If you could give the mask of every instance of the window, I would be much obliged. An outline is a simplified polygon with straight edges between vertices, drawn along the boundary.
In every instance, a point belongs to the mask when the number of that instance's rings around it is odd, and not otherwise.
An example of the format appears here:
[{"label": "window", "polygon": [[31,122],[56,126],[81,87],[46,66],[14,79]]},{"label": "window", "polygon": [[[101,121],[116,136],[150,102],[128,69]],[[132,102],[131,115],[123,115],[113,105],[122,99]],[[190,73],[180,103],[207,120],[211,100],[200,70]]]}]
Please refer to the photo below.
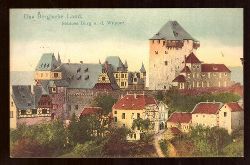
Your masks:
[{"label": "window", "polygon": [[56,88],[53,87],[52,90],[52,92],[56,92]]},{"label": "window", "polygon": [[134,134],[134,139],[136,139],[136,134]]},{"label": "window", "polygon": [[164,84],[164,89],[166,89],[166,86]]},{"label": "window", "polygon": [[124,86],[124,82],[121,82],[121,86]]},{"label": "window", "polygon": [[118,78],[118,74],[115,74],[116,78]]},{"label": "window", "polygon": [[167,50],[166,52],[165,50],[165,54],[168,54]]},{"label": "window", "polygon": [[47,109],[42,109],[42,114],[47,114]]},{"label": "window", "polygon": [[206,115],[203,115],[203,119],[205,116]]},{"label": "window", "polygon": [[227,112],[224,112],[224,117],[228,116],[227,115]]},{"label": "window", "polygon": [[135,118],[134,117],[134,113],[132,113],[131,119]]},{"label": "window", "polygon": [[75,109],[78,110],[78,105],[75,105]]},{"label": "window", "polygon": [[155,51],[155,54],[158,54],[158,51]]},{"label": "window", "polygon": [[32,114],[37,114],[37,109],[32,109]]},{"label": "window", "polygon": [[103,81],[105,81],[105,77],[103,75],[102,80]]},{"label": "window", "polygon": [[166,64],[164,65],[168,65],[168,61],[163,62]]},{"label": "window", "polygon": [[15,106],[14,105],[13,101],[11,101],[11,107]]},{"label": "window", "polygon": [[58,77],[58,73],[54,73],[54,77],[57,78]]},{"label": "window", "polygon": [[127,85],[126,82],[124,82],[125,86]]},{"label": "window", "polygon": [[123,74],[125,75],[125,78],[127,78],[127,74]]},{"label": "window", "polygon": [[10,118],[13,118],[13,111],[10,111]]},{"label": "window", "polygon": [[197,68],[199,68],[199,65],[197,65]]},{"label": "window", "polygon": [[123,124],[123,127],[125,127],[125,124]]},{"label": "window", "polygon": [[134,78],[134,82],[137,82],[137,78]]},{"label": "window", "polygon": [[117,117],[114,117],[114,122],[117,122]]},{"label": "window", "polygon": [[121,78],[124,78],[124,74],[121,74]]},{"label": "window", "polygon": [[125,119],[125,113],[122,113],[122,119]]},{"label": "window", "polygon": [[225,76],[227,76],[227,73],[224,73]]},{"label": "window", "polygon": [[117,111],[114,111],[114,114],[117,114]]},{"label": "window", "polygon": [[137,119],[140,118],[140,113],[137,113]]}]

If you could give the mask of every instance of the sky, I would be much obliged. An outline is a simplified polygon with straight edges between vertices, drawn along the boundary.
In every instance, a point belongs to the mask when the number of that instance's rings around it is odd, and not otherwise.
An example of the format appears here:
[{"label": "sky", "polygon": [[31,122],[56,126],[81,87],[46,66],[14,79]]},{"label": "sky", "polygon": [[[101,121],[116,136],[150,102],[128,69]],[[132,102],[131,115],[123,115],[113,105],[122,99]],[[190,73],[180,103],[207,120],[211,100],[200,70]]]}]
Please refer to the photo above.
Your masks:
[{"label": "sky", "polygon": [[165,9],[10,9],[10,71],[34,71],[37,64],[42,54],[51,52],[57,54],[59,53],[63,62],[68,62],[68,58],[73,63],[78,63],[82,61],[86,63],[93,63],[104,62],[107,56],[119,56],[123,62],[127,59],[129,71],[135,71],[140,69],[142,62],[144,63],[148,72],[149,47],[149,43],[148,39],[158,32],[162,26],[170,20],[175,20],[192,36],[201,42],[196,54],[199,59],[207,63],[223,63],[227,66],[242,66],[240,59],[243,55],[243,9],[233,8],[221,9],[207,9],[203,8],[197,9],[177,9],[179,8],[171,9],[167,8]]}]

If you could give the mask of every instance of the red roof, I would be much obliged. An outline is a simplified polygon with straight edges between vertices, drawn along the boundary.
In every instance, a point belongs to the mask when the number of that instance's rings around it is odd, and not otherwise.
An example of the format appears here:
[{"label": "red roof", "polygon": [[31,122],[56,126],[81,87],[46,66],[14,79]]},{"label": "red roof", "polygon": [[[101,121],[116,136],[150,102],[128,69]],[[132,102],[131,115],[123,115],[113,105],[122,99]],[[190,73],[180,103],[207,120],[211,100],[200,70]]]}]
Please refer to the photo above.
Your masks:
[{"label": "red roof", "polygon": [[240,111],[244,111],[243,110],[237,102],[232,102],[230,103],[226,103],[232,112]]},{"label": "red roof", "polygon": [[192,118],[192,114],[191,113],[183,112],[175,112],[173,113],[172,113],[167,121],[167,122],[180,123],[188,123],[190,122]]},{"label": "red roof", "polygon": [[183,75],[179,75],[172,81],[175,82],[186,82],[186,80],[184,76]]},{"label": "red roof", "polygon": [[191,71],[188,66],[185,66],[181,71],[181,73],[191,73]]},{"label": "red roof", "polygon": [[84,116],[89,115],[100,113],[102,112],[102,108],[100,107],[85,107],[82,111],[80,115],[80,116]]},{"label": "red roof", "polygon": [[222,103],[218,102],[205,102],[207,103],[203,102],[205,103],[200,103],[196,105],[192,113],[193,114],[216,114],[221,107],[222,107]]},{"label": "red roof", "polygon": [[223,64],[202,64],[201,67],[201,72],[232,72]]},{"label": "red roof", "polygon": [[113,89],[110,83],[97,83],[96,85],[95,83],[94,89],[103,90],[112,90]]},{"label": "red roof", "polygon": [[146,105],[152,104],[156,104],[156,102],[154,98],[153,97],[141,94],[140,95],[136,94],[137,95],[132,94],[128,94],[116,102],[113,106],[114,109],[134,109],[139,110],[144,109]]},{"label": "red roof", "polygon": [[172,134],[177,135],[181,134],[182,133],[179,129],[175,127],[171,127],[170,129],[172,133]]},{"label": "red roof", "polygon": [[201,61],[195,56],[193,52],[190,54],[189,54],[185,61],[187,62],[185,63],[201,63]]}]

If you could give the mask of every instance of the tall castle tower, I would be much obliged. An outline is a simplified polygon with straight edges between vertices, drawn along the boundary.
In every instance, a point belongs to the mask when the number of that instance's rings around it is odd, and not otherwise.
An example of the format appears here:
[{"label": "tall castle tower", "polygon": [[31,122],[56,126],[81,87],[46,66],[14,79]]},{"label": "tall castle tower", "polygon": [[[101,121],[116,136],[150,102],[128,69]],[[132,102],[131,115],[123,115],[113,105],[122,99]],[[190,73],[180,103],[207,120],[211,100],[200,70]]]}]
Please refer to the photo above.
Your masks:
[{"label": "tall castle tower", "polygon": [[149,40],[150,53],[149,58],[149,90],[161,90],[168,89],[171,85],[173,79],[180,73],[181,69],[183,69],[185,56],[187,56],[191,53],[196,51],[196,50],[200,45],[199,41],[195,39],[180,26],[177,21],[168,21],[160,30],[160,31],[151,38]]}]

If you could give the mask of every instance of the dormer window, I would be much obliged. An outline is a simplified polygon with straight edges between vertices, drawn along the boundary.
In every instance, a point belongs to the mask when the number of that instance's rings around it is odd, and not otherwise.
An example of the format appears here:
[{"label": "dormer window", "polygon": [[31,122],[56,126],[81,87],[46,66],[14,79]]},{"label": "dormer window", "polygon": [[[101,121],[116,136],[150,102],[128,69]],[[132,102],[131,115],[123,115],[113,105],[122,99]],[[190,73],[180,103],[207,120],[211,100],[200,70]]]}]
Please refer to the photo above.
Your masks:
[{"label": "dormer window", "polygon": [[88,74],[85,78],[85,80],[88,80],[89,79],[89,75]]},{"label": "dormer window", "polygon": [[155,54],[158,54],[158,51],[155,51]]},{"label": "dormer window", "polygon": [[168,61],[164,61],[165,65],[168,65]]},{"label": "dormer window", "polygon": [[77,72],[78,74],[81,70],[80,66],[77,70]]},{"label": "dormer window", "polygon": [[79,80],[81,79],[81,75],[76,79]]}]

